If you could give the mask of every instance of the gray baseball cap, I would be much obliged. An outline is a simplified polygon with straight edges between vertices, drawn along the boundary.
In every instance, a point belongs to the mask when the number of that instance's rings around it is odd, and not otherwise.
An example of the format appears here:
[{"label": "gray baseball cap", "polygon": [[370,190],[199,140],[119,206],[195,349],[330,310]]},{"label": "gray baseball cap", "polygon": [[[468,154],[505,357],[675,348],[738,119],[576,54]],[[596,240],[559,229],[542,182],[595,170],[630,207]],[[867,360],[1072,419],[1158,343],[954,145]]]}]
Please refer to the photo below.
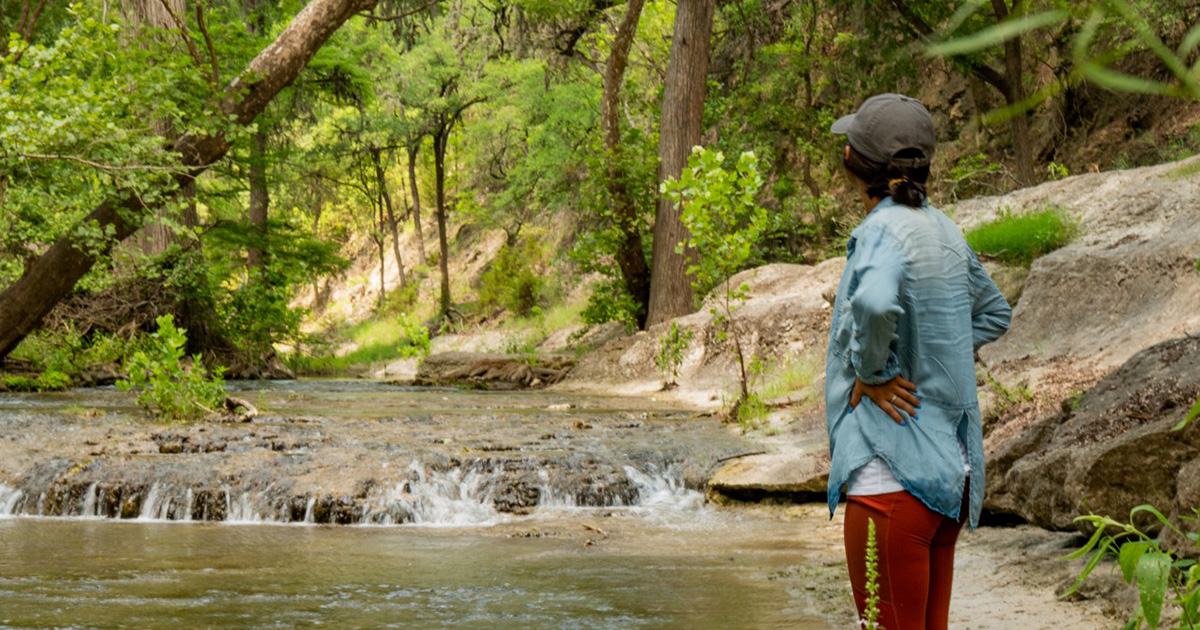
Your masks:
[{"label": "gray baseball cap", "polygon": [[[831,127],[833,133],[847,136],[849,144],[858,152],[868,159],[885,165],[890,162],[903,167],[916,167],[928,165],[933,156],[936,142],[932,117],[920,101],[901,94],[885,93],[868,98],[862,103],[857,112],[838,119]],[[906,149],[916,149],[922,152],[922,158],[895,158],[896,154]]]}]

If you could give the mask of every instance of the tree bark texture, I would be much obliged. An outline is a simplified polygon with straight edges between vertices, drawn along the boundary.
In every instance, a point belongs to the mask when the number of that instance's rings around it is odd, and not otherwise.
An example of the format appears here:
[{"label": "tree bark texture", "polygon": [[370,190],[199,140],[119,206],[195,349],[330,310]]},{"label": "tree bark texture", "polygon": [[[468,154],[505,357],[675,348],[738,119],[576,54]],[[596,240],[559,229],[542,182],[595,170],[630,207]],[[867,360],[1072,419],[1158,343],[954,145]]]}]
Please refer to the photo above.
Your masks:
[{"label": "tree bark texture", "polygon": [[[265,239],[269,206],[269,194],[266,164],[267,146],[267,136],[265,132],[259,131],[254,135],[251,147],[248,178],[249,190],[249,221],[251,229],[257,240]],[[247,253],[249,267],[261,267],[266,261],[266,254],[262,249],[251,247]]]},{"label": "tree bark texture", "polygon": [[408,160],[408,173],[413,204],[413,224],[417,243],[419,263],[424,266],[427,262],[424,244],[421,217],[420,195],[416,175],[416,161],[419,144],[409,145],[407,150]]},{"label": "tree bark texture", "polygon": [[447,235],[444,182],[445,178],[445,160],[446,146],[450,132],[449,125],[443,123],[433,135],[435,159],[436,203],[436,214],[439,244],[439,268],[441,277],[439,311],[444,318],[449,316],[451,302],[448,263],[449,256]]},{"label": "tree bark texture", "polygon": [[[1028,126],[1027,112],[1022,111],[1013,114],[1009,120],[1010,131],[1013,137],[1013,149],[1018,171],[1017,180],[1021,186],[1028,187],[1035,183],[1033,145]],[[1007,89],[1004,93],[1006,103],[1011,106],[1025,100],[1024,85],[1023,50],[1020,35],[1005,41],[1004,48],[1005,74],[1007,81]],[[1014,0],[1011,11],[1004,0],[991,0],[998,23],[1014,15],[1023,14],[1022,0]]]},{"label": "tree bark texture", "polygon": [[607,154],[608,191],[613,214],[621,235],[621,242],[616,257],[627,290],[638,306],[637,322],[640,329],[645,327],[650,297],[650,270],[647,264],[638,223],[636,206],[629,191],[620,150],[621,134],[619,110],[620,106],[620,92],[629,55],[638,22],[645,0],[629,0],[624,17],[618,27],[605,73],[601,119]]},{"label": "tree bark texture", "polygon": [[[111,229],[113,237],[103,247],[88,249],[73,236],[63,237],[26,267],[24,275],[0,294],[0,358],[7,356],[23,338],[36,328],[42,319],[92,267],[95,261],[108,255],[113,244],[131,236],[154,210],[131,194],[102,202],[83,219],[84,224],[93,223],[103,229]],[[276,40],[251,61],[246,70],[227,87],[221,105],[223,112],[239,124],[248,124],[265,109],[278,92],[292,82],[325,41],[350,17],[375,5],[376,0],[312,0],[292,21]],[[176,182],[181,188],[228,152],[231,143],[223,135],[209,136],[188,134],[178,138],[173,144],[188,172],[177,176]]]},{"label": "tree bark texture", "polygon": [[[680,0],[677,7],[671,51],[664,88],[659,149],[658,181],[680,177],[692,148],[700,141],[714,6],[713,0]],[[646,326],[649,327],[692,312],[694,299],[690,278],[686,272],[688,252],[676,253],[676,246],[688,240],[688,233],[680,218],[680,207],[661,196],[658,201],[655,220],[649,307]]]},{"label": "tree bark texture", "polygon": [[380,150],[373,150],[372,157],[376,174],[377,183],[386,213],[386,222],[392,237],[392,247],[398,270],[400,285],[402,287],[407,285],[406,271],[402,260],[399,239],[398,227],[399,221],[396,217],[390,193],[388,189]]}]

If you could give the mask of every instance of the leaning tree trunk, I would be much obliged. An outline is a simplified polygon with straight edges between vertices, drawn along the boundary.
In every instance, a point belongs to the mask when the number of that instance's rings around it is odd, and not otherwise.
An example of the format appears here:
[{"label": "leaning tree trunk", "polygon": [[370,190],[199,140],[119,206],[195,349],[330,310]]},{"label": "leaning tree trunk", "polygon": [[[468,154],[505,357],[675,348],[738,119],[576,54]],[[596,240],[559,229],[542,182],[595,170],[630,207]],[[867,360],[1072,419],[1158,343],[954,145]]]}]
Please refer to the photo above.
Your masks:
[{"label": "leaning tree trunk", "polygon": [[629,191],[620,151],[620,137],[619,97],[629,53],[645,0],[629,0],[625,15],[618,27],[605,73],[601,118],[606,148],[608,189],[621,240],[616,255],[616,260],[621,271],[626,289],[638,306],[637,320],[639,328],[645,328],[650,298],[650,270],[647,264],[638,223],[636,206]]},{"label": "leaning tree trunk", "polygon": [[[99,258],[108,256],[113,244],[132,235],[158,205],[145,205],[132,191],[126,191],[101,203],[82,220],[81,225],[93,224],[113,235],[106,246],[92,249],[77,241],[75,234],[86,231],[72,230],[26,267],[24,275],[0,294],[0,358],[7,356],[23,338],[35,329],[45,315],[68,294]],[[245,71],[226,88],[220,107],[223,113],[242,126],[248,124],[265,109],[278,92],[291,83],[326,40],[350,17],[373,7],[377,0],[312,0],[292,21],[273,43],[252,60]],[[190,172],[176,176],[176,184],[181,187],[227,153],[231,143],[222,135],[211,136],[187,134],[173,142],[173,149],[181,155],[181,162]]]},{"label": "leaning tree trunk", "polygon": [[[660,182],[680,176],[692,149],[700,140],[714,5],[714,0],[681,0],[677,7],[671,51],[664,88],[660,137],[658,178]],[[688,240],[689,234],[681,222],[679,206],[660,195],[658,202],[653,237],[653,250],[649,308],[646,325],[649,327],[692,312],[694,298],[690,278],[686,271],[691,250],[678,253],[675,248]]]},{"label": "leaning tree trunk", "polygon": [[420,197],[416,174],[416,160],[419,144],[409,146],[407,150],[408,160],[408,172],[413,203],[413,224],[415,232],[420,265],[425,265],[427,261],[422,230]]}]

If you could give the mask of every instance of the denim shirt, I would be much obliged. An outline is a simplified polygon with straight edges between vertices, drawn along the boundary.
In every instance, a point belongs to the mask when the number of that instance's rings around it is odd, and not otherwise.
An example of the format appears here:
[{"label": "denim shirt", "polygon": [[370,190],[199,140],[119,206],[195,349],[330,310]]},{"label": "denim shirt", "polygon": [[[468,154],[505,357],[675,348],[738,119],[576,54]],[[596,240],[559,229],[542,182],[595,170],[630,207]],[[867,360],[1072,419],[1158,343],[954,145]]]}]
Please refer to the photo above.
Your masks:
[{"label": "denim shirt", "polygon": [[[984,459],[973,350],[1002,336],[1009,326],[1012,309],[963,239],[960,229],[941,212],[927,205],[916,209],[884,198],[852,233],[847,246],[848,262],[841,279],[834,308],[826,364],[826,408],[832,461],[828,489],[828,501],[832,517],[850,474],[878,455],[889,465],[900,485],[934,511],[958,519],[967,478],[958,444],[964,445],[970,470],[969,526],[977,527],[984,491]],[[918,418],[901,427],[865,395],[854,411],[849,406],[856,378],[871,385],[886,382],[899,374],[914,383],[921,403]]]}]

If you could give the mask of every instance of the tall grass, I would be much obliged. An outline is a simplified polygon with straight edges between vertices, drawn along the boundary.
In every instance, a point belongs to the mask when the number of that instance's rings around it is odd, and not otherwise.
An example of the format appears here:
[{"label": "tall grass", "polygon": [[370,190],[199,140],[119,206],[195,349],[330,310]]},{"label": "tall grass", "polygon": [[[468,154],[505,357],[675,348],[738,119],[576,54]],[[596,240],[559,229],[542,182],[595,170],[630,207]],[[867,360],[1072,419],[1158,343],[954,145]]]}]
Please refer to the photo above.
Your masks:
[{"label": "tall grass", "polygon": [[1037,258],[1066,245],[1080,232],[1078,222],[1062,208],[1050,206],[1042,210],[1021,214],[1014,214],[1007,210],[1002,212],[1000,217],[966,232],[965,237],[972,249],[979,254],[1007,263],[1027,265]]}]

